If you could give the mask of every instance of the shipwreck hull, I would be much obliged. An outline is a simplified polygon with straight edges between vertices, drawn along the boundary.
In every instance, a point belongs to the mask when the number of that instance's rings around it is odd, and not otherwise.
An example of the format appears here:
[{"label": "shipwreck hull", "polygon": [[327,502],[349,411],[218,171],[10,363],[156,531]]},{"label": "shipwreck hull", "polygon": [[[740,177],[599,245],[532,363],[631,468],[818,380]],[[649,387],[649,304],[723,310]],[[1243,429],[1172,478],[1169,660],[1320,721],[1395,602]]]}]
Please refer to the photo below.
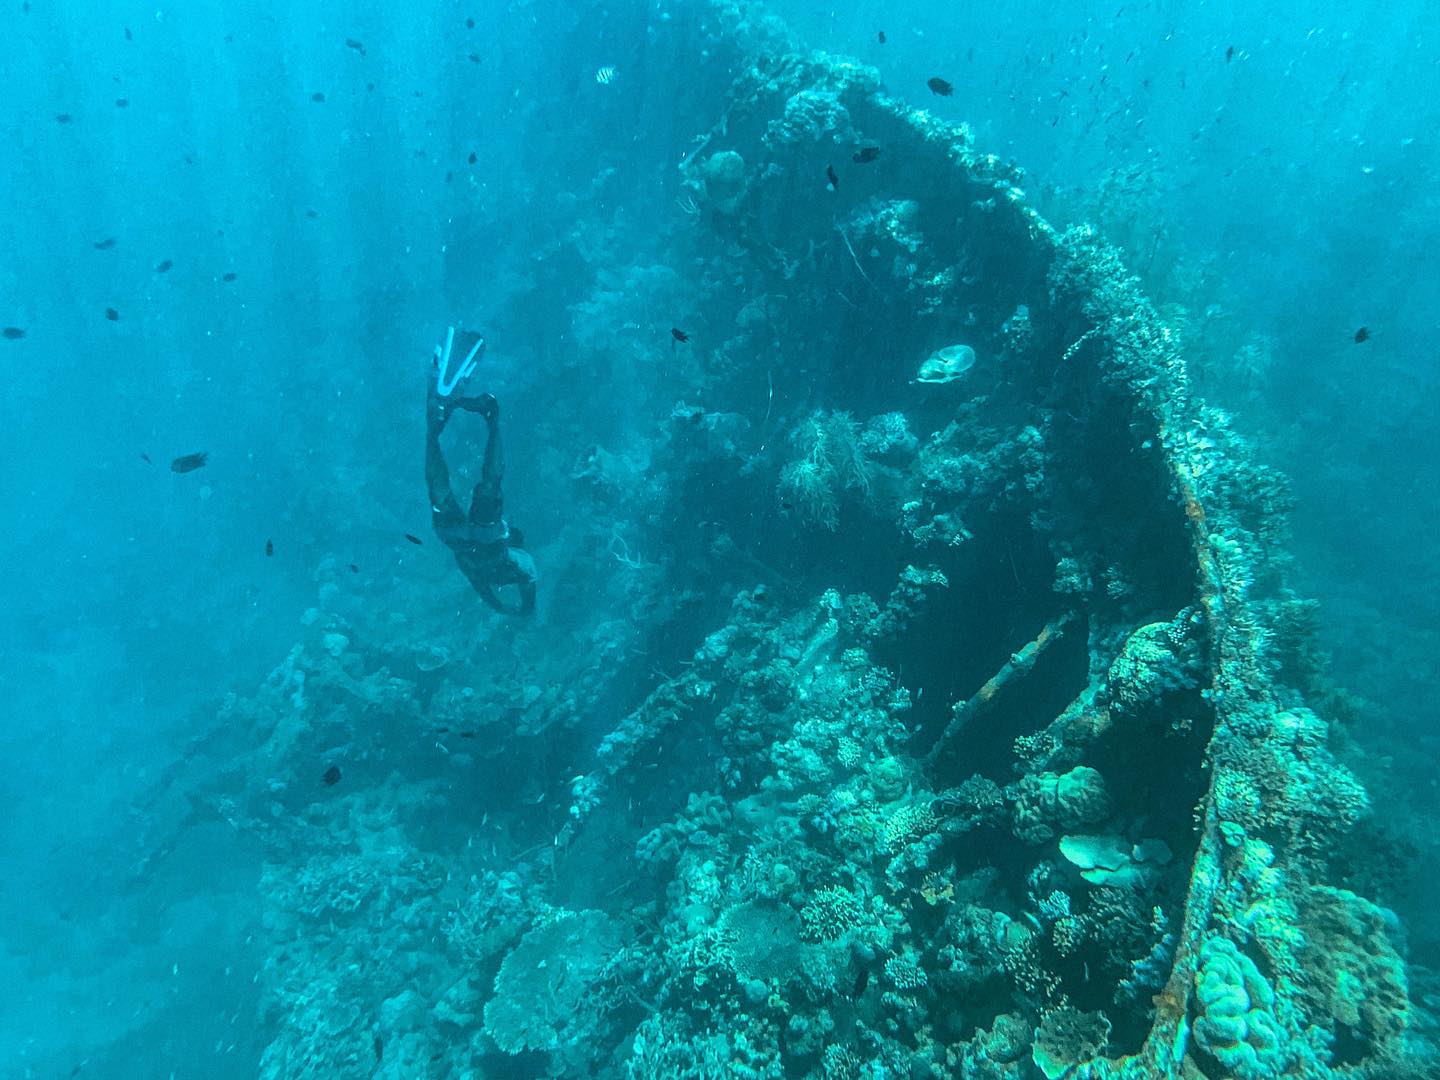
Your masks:
[{"label": "shipwreck hull", "polygon": [[[849,535],[904,570],[889,604],[865,606],[833,592],[805,615],[761,589],[697,654],[688,674],[663,686],[603,743],[598,766],[574,784],[571,831],[577,848],[622,789],[631,805],[646,801],[644,764],[688,773],[691,806],[647,839],[668,844],[670,930],[745,952],[753,920],[810,944],[828,940],[816,905],[911,913],[838,965],[861,992],[805,1006],[783,974],[750,956],[732,963],[739,986],[698,1009],[671,985],[672,1039],[699,1045],[741,1015],[758,1014],[786,1074],[849,1075],[917,1053],[934,1076],[1314,1076],[1380,1066],[1399,1052],[1406,1016],[1405,977],[1381,909],[1341,887],[1332,860],[1367,807],[1363,789],[1329,753],[1327,725],[1306,704],[1304,606],[1284,585],[1286,487],[1189,387],[1181,347],[1116,255],[1086,229],[1057,230],[1027,203],[1019,170],[975,150],[968,133],[885,95],[871,70],[823,56],[767,55],[737,85],[722,120],[682,165],[681,203],[713,279],[735,280],[755,313],[713,302],[704,317],[724,356],[768,353],[771,400],[791,403],[791,460],[770,472],[788,516],[817,533],[820,556],[792,564],[823,582],[830,534]],[[1005,987],[959,974],[957,917],[935,896],[989,873],[989,899],[972,900],[1001,930]],[[696,889],[694,876],[753,873],[756,848],[779,843],[761,819],[794,818],[782,876],[797,870],[803,885]],[[907,451],[871,437],[869,466],[833,462],[849,429],[888,406],[916,425],[918,447]],[[975,364],[952,381],[916,386],[921,361],[952,341],[973,347]],[[1116,907],[1151,912],[1150,952],[1115,963]],[[754,366],[706,380],[707,406],[745,409]],[[893,674],[903,704],[856,692],[876,670]],[[859,815],[880,835],[866,859],[846,830]],[[689,766],[650,746],[680,741]],[[614,817],[603,831],[633,832],[634,820]],[[865,937],[862,914],[837,933]],[[849,666],[843,693],[828,683]]]},{"label": "shipwreck hull", "polygon": [[[473,599],[447,565],[377,601],[328,563],[304,637],[256,695],[231,698],[189,765],[206,807],[263,849],[265,1075],[935,1078],[1398,1076],[1409,1005],[1393,916],[1358,894],[1367,793],[1334,756],[1307,632],[1311,609],[1286,586],[1286,486],[1189,387],[1182,349],[1116,253],[1086,228],[1056,229],[1029,205],[1019,169],[976,150],[967,131],[887,96],[872,69],[796,50],[781,33],[730,4],[677,8],[668,59],[679,72],[704,48],[712,63],[678,89],[675,112],[713,117],[638,230],[593,214],[540,292],[579,289],[563,369],[628,411],[607,432],[590,402],[548,394],[539,444],[576,452],[574,471],[546,468],[565,505],[559,535],[538,550],[547,616],[533,627],[455,618]],[[684,342],[645,324],[685,301]],[[343,782],[315,784],[319,761],[343,763]]]}]

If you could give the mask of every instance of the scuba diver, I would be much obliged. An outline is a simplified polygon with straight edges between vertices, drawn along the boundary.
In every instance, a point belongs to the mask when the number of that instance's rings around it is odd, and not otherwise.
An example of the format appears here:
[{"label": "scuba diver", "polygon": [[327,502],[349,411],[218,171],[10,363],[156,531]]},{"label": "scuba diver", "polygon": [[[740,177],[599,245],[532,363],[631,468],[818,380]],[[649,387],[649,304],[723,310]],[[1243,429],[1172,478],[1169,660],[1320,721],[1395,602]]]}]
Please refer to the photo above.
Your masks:
[{"label": "scuba diver", "polygon": [[[427,392],[425,473],[435,532],[451,550],[461,571],[484,601],[499,613],[532,616],[535,606],[537,571],[533,558],[522,549],[523,535],[504,520],[502,486],[504,463],[497,398],[487,392],[476,397],[456,396],[455,391],[475,369],[485,349],[484,338],[472,332],[460,332],[460,347],[470,346],[453,377],[450,371],[457,333],[449,327],[444,344],[434,349],[435,361]],[[474,488],[468,515],[463,511],[450,486],[449,471],[439,442],[446,423],[456,411],[478,412],[485,421],[488,431],[481,476]],[[508,602],[499,591],[512,585],[518,591],[518,602]]]}]

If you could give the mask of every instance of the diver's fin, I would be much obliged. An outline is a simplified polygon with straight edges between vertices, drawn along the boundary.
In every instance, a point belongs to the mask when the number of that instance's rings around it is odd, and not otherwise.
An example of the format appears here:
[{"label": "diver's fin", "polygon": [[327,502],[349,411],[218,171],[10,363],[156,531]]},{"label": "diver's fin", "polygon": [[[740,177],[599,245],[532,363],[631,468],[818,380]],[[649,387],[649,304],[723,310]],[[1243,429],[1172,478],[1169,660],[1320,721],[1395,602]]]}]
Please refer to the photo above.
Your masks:
[{"label": "diver's fin", "polygon": [[455,333],[455,327],[447,327],[447,333],[443,347],[437,345],[433,353],[437,364],[437,376],[436,389],[439,396],[448,398],[460,383],[474,371],[478,363],[478,355],[485,347],[485,338],[479,336],[459,366],[453,378],[449,377]]}]

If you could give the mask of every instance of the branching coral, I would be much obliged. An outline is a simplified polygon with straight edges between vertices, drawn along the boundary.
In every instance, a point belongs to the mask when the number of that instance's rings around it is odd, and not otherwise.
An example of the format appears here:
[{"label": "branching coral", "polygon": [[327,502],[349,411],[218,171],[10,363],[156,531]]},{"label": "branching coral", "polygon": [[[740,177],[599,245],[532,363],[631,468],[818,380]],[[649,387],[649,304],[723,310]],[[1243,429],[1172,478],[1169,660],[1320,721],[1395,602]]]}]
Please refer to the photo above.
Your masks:
[{"label": "branching coral", "polygon": [[832,531],[838,527],[841,494],[853,490],[863,498],[870,494],[875,468],[863,449],[861,428],[848,413],[817,411],[800,423],[791,433],[790,441],[798,456],[783,468],[780,475],[781,498],[809,521]]},{"label": "branching coral", "polygon": [[863,909],[859,901],[852,892],[840,886],[828,886],[817,890],[801,911],[806,936],[811,940],[818,941],[836,940],[860,924],[863,914]]}]

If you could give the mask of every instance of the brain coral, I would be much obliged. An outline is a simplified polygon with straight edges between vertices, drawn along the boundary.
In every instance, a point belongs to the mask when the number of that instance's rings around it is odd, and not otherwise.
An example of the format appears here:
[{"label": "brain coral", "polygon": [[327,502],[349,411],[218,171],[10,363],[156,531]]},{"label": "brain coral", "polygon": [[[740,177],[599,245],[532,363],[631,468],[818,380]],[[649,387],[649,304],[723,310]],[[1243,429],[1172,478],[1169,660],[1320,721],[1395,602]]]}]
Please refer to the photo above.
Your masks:
[{"label": "brain coral", "polygon": [[1199,968],[1194,979],[1199,1012],[1193,1027],[1195,1042],[1240,1080],[1259,1080],[1277,1075],[1283,1062],[1280,1046],[1281,1033],[1273,1011],[1274,993],[1251,959],[1227,939],[1212,937],[1201,947]]},{"label": "brain coral", "polygon": [[1109,812],[1109,803],[1101,774],[1093,768],[1078,766],[1063,775],[1047,772],[1024,776],[1014,787],[1014,830],[1017,837],[1028,842],[1044,842],[1060,832],[1096,824],[1105,819]]}]

